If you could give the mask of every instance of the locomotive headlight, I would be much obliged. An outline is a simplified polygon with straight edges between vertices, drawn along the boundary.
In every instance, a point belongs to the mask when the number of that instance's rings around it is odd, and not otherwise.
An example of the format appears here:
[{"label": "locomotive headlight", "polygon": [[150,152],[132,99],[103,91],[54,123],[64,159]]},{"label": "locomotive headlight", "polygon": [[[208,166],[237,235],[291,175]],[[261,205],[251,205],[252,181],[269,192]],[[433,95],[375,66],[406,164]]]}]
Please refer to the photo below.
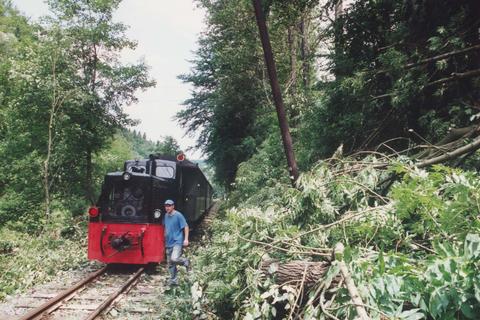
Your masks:
[{"label": "locomotive headlight", "polygon": [[158,219],[159,217],[160,219],[161,214],[161,210],[157,209],[155,210],[154,211],[154,218]]},{"label": "locomotive headlight", "polygon": [[127,172],[124,172],[122,176],[124,178],[122,179],[126,181],[130,180],[131,176],[131,174]]},{"label": "locomotive headlight", "polygon": [[99,211],[98,207],[90,207],[88,211],[89,215],[93,218],[98,216],[99,212]]}]

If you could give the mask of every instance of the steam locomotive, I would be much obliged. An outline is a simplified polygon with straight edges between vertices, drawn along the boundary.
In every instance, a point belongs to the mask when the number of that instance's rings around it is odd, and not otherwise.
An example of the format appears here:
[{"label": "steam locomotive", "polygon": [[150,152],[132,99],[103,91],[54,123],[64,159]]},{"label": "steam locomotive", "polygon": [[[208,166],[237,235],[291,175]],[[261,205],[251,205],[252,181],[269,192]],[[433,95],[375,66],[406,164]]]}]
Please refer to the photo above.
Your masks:
[{"label": "steam locomotive", "polygon": [[164,200],[171,199],[175,201],[175,208],[183,213],[189,225],[196,224],[211,205],[213,189],[198,165],[185,159],[184,154],[175,157],[152,155],[147,159],[126,161],[124,165],[124,171],[108,173],[105,177],[101,193],[96,206],[89,208],[88,245],[88,259],[107,263],[144,264],[161,262],[164,258],[164,228],[162,224],[164,213]]}]

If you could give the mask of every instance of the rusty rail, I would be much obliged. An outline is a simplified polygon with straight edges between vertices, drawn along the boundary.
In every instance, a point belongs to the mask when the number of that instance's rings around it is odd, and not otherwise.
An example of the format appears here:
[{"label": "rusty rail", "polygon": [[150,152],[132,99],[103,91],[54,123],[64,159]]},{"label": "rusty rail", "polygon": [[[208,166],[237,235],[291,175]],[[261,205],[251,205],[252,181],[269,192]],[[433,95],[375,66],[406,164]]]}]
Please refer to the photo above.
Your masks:
[{"label": "rusty rail", "polygon": [[65,290],[58,295],[51,299],[46,302],[40,306],[32,310],[21,316],[18,320],[29,320],[33,319],[41,314],[56,304],[64,299],[69,295],[76,291],[83,286],[88,283],[92,281],[101,275],[107,270],[107,265],[101,269],[93,273],[86,278],[70,288]]},{"label": "rusty rail", "polygon": [[129,278],[127,282],[120,288],[115,292],[110,295],[103,303],[86,318],[86,320],[92,320],[94,319],[104,310],[123,292],[142,274],[145,268],[141,267],[133,276]]},{"label": "rusty rail", "polygon": [[[73,293],[100,276],[107,270],[107,265],[101,269],[93,273],[86,278],[76,284],[70,288],[63,291],[59,294],[53,298],[49,300],[40,306],[32,310],[21,316],[18,320],[30,320],[35,319],[51,308],[53,307]],[[91,320],[94,319],[103,312],[106,308],[110,306],[114,300],[128,288],[131,286],[134,281],[138,279],[140,275],[144,272],[145,268],[143,266],[137,270],[135,274],[130,277],[120,288],[113,293],[96,309],[85,319]]]}]

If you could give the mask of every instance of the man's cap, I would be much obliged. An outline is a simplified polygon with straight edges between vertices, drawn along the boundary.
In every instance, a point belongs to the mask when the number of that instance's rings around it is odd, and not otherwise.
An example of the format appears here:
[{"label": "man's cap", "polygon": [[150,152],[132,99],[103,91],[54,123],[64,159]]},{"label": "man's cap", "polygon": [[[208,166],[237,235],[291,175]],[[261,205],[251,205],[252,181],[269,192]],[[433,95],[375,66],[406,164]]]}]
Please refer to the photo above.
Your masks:
[{"label": "man's cap", "polygon": [[170,199],[167,199],[164,204],[167,205],[174,205],[174,201]]}]

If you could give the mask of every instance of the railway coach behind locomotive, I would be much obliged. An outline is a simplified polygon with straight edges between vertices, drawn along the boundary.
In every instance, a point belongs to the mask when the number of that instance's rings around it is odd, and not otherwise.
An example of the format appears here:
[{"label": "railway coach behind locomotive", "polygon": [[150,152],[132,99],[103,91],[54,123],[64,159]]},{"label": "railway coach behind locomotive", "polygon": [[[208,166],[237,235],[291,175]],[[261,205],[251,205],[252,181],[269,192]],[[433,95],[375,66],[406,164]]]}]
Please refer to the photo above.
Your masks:
[{"label": "railway coach behind locomotive", "polygon": [[187,161],[182,154],[176,157],[150,155],[149,159],[125,161],[124,172],[107,173],[97,205],[89,209],[88,248],[88,258],[106,263],[120,263],[137,264],[158,263],[164,259],[164,228],[162,224],[165,212],[163,207],[166,199],[173,199],[178,210],[182,212],[190,225],[196,223],[208,209],[211,204],[212,188],[197,164]]}]

